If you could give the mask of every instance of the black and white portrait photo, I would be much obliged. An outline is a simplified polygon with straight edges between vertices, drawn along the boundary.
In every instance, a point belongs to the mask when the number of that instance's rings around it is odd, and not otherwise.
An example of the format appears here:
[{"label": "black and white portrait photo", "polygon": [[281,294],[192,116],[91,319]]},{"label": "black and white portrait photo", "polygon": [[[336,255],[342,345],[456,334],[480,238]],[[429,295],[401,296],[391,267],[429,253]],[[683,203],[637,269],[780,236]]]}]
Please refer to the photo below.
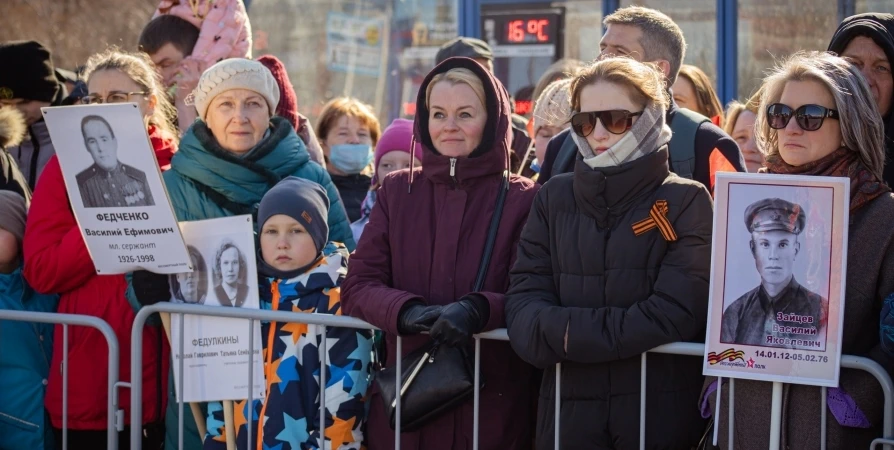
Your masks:
[{"label": "black and white portrait photo", "polygon": [[831,224],[831,188],[769,187],[762,186],[734,185],[730,193],[730,218],[727,224],[726,285],[720,337],[722,343],[805,350],[824,350],[828,318]]},{"label": "black and white portrait photo", "polygon": [[76,177],[82,200],[85,208],[153,206],[154,201],[144,172],[121,162],[118,153],[118,140],[112,127],[106,119],[99,115],[88,115],[83,117],[80,128],[84,146],[92,159],[93,164],[79,173]]},{"label": "black and white portrait photo", "polygon": [[232,240],[224,240],[218,248],[215,255],[213,268],[214,294],[220,306],[242,307],[248,296],[248,267],[246,258],[240,249]]},{"label": "black and white portrait photo", "polygon": [[207,296],[209,284],[208,269],[204,258],[199,251],[193,245],[188,245],[187,248],[193,267],[193,272],[181,273],[170,276],[170,282],[171,288],[175,301],[192,304],[204,304]]}]

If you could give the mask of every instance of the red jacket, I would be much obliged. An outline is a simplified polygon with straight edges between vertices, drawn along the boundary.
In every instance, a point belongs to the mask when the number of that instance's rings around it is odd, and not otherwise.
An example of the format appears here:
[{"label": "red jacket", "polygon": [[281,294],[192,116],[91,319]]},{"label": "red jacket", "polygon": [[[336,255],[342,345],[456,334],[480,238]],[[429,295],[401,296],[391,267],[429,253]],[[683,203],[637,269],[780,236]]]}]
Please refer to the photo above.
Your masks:
[{"label": "red jacket", "polygon": [[[120,350],[119,378],[128,383],[131,379],[130,359],[131,331],[135,315],[125,296],[126,284],[124,275],[97,275],[92,261],[70,206],[58,159],[54,155],[45,168],[36,187],[28,216],[24,241],[24,275],[37,292],[61,294],[58,312],[94,316],[107,322],[115,332]],[[68,427],[77,430],[103,430],[107,428],[108,345],[99,330],[83,327],[69,327],[68,412]],[[166,394],[169,348],[161,327],[145,327],[143,339],[143,423],[162,421]],[[62,428],[62,384],[63,328],[58,324],[55,328],[52,362],[45,404],[54,427]],[[154,132],[151,136],[158,161],[170,160],[173,151],[172,142],[159,139]],[[125,410],[125,422],[130,423],[130,392],[126,389],[119,389],[119,407]]]},{"label": "red jacket", "polygon": [[[378,192],[376,204],[357,248],[350,261],[347,278],[342,287],[342,303],[347,313],[367,321],[385,331],[388,350],[387,366],[395,365],[397,323],[399,310],[409,299],[440,305],[455,302],[473,289],[503,173],[508,169],[511,133],[508,95],[496,79],[478,64],[467,58],[451,58],[435,68],[422,85],[417,103],[416,133],[425,148],[422,169],[389,174]],[[486,385],[481,391],[480,428],[480,449],[485,450],[519,450],[532,448],[534,394],[537,389],[534,379],[535,369],[516,356],[507,342],[482,341],[482,372]],[[487,98],[488,126],[494,143],[480,156],[456,159],[455,177],[451,177],[450,158],[435,153],[427,129],[426,86],[434,75],[456,67],[467,67],[484,80]],[[488,299],[490,314],[485,330],[505,327],[504,304],[509,282],[508,274],[516,255],[516,247],[538,186],[527,178],[512,176],[482,295]],[[420,430],[402,435],[402,449],[447,450],[472,449],[472,399],[463,405],[435,419]],[[389,425],[380,396],[374,387],[372,391],[367,437],[370,450],[392,449],[394,434]],[[406,337],[403,341],[404,355],[428,342],[428,335]]]}]

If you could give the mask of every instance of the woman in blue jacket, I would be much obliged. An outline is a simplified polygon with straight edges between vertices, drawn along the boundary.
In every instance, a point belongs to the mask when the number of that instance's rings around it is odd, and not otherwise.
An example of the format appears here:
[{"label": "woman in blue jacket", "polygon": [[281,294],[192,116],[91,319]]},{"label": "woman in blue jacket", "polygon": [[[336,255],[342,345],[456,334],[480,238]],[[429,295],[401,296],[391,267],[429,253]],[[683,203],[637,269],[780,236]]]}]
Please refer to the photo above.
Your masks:
[{"label": "woman in blue jacket", "polygon": [[[52,351],[53,325],[13,321],[0,321],[0,416],[0,448],[20,448],[32,450],[53,449],[53,432],[44,409],[44,398]],[[17,193],[10,191],[0,191],[0,249],[0,310],[43,312],[55,312],[58,304],[58,296],[37,294],[27,283],[22,275],[22,240],[24,233],[26,214],[26,200]]]},{"label": "woman in blue jacket", "polygon": [[[320,165],[311,162],[305,146],[287,120],[273,116],[280,98],[279,89],[270,71],[259,62],[235,58],[221,61],[204,72],[194,93],[196,106],[199,116],[180,141],[180,145],[163,177],[174,211],[179,221],[192,221],[246,214],[256,216],[258,204],[266,192],[284,178],[293,176],[318,183],[325,189],[331,205],[328,216],[331,241],[342,243],[351,251],[355,245],[344,208],[330,177]],[[133,273],[127,296],[136,308],[170,299],[168,276],[143,271]],[[178,427],[177,404],[173,395],[174,384],[170,383],[168,409],[166,416],[166,445],[177,449]],[[193,450],[202,448],[190,412],[186,409],[184,418],[185,430],[184,450]]]}]

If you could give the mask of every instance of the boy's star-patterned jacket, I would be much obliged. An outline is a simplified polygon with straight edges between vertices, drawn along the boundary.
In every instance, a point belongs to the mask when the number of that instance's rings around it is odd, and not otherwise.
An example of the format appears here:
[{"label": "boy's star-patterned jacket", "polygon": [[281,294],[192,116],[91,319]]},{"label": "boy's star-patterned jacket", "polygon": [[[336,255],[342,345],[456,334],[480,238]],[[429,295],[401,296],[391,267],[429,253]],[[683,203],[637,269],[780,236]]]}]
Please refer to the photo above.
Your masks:
[{"label": "boy's star-patterned jacket", "polygon": [[[245,400],[235,402],[235,423],[237,430],[237,446],[239,450],[306,450],[319,449],[360,450],[363,439],[361,428],[365,419],[365,398],[369,381],[372,334],[370,330],[328,327],[325,338],[328,346],[325,392],[326,414],[326,430],[320,430],[320,346],[323,338],[321,326],[307,324],[274,322],[262,324],[263,353],[265,357],[266,399],[254,401],[251,421],[247,420],[248,410]],[[340,286],[347,272],[348,250],[341,244],[329,243],[323,251],[323,258],[304,274],[289,280],[270,278],[261,288],[261,308],[273,310],[341,315]],[[220,401],[208,404],[207,431],[204,450],[226,450],[224,416]],[[247,447],[247,426],[252,426],[252,445]],[[258,417],[263,417],[263,428],[259,426]]]}]

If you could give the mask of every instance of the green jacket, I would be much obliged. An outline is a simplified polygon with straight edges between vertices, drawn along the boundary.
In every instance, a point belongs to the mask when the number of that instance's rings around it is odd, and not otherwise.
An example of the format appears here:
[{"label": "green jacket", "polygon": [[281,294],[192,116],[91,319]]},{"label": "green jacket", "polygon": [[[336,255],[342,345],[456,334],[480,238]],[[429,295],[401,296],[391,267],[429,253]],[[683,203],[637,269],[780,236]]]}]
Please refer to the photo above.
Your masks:
[{"label": "green jacket", "polygon": [[[294,176],[319,183],[327,192],[331,204],[328,219],[331,241],[342,242],[351,252],[355,245],[347,216],[337,191],[325,169],[311,160],[305,146],[286,119],[274,117],[271,122],[273,129],[256,147],[241,157],[227,152],[219,146],[205,123],[198,119],[188,130],[172,160],[170,169],[163,174],[165,185],[178,221],[193,221],[253,213],[264,194],[283,177]],[[173,376],[170,376],[169,391],[165,421],[166,425],[165,448],[178,448],[178,413]],[[184,406],[184,450],[201,450],[202,446],[189,406]],[[137,310],[140,306],[129,283],[127,294],[128,299]]]}]

